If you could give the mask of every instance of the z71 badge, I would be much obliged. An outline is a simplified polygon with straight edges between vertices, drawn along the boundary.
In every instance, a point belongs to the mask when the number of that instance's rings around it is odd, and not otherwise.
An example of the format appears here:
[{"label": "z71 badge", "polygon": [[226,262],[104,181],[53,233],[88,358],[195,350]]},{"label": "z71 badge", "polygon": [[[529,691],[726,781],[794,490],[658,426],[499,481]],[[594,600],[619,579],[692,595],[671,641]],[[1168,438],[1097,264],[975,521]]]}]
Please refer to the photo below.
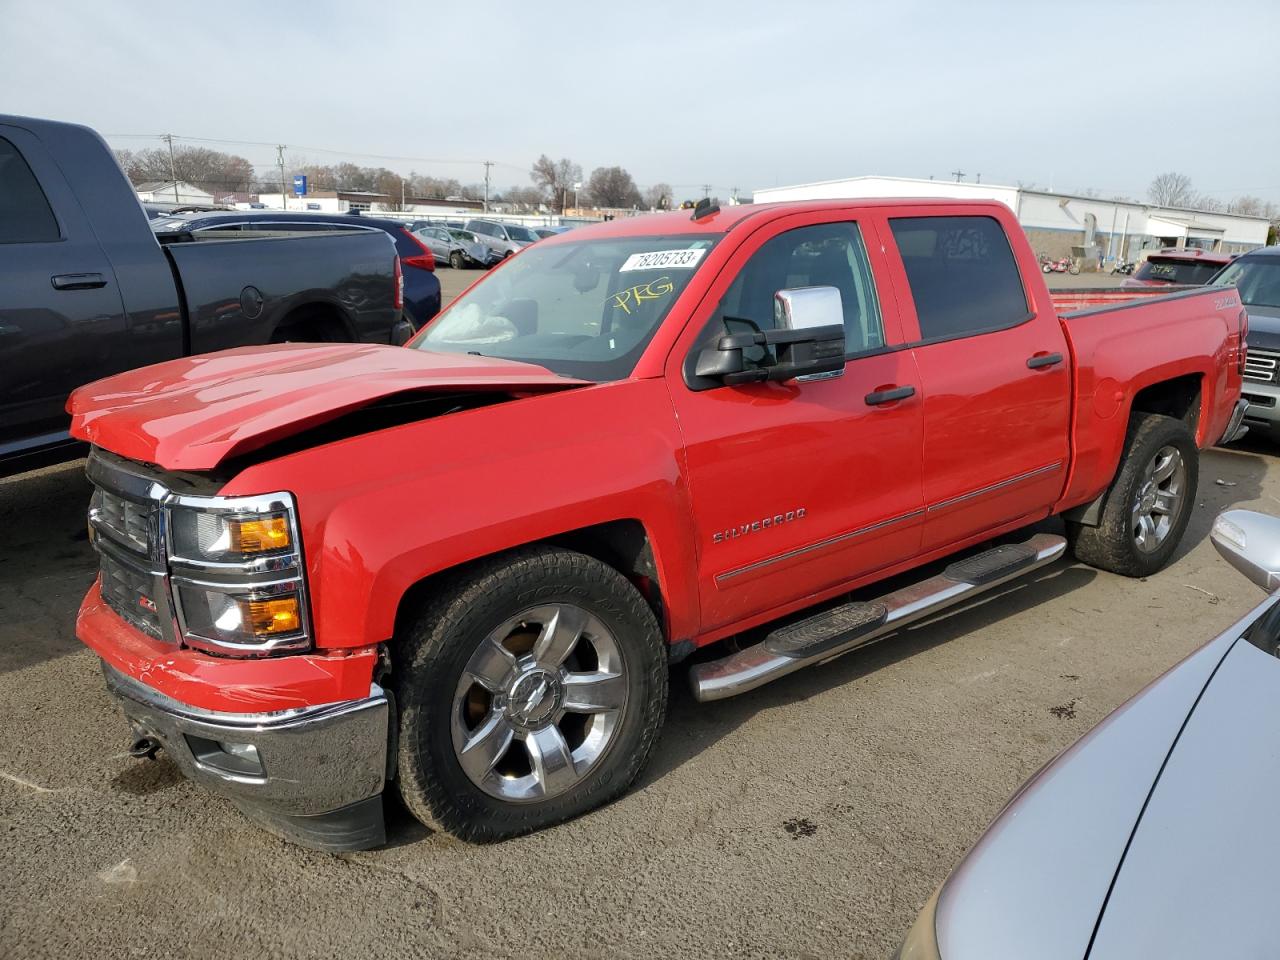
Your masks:
[{"label": "z71 badge", "polygon": [[806,514],[806,509],[802,507],[758,520],[743,524],[714,533],[712,537],[713,544],[718,544],[756,532],[804,518]]}]

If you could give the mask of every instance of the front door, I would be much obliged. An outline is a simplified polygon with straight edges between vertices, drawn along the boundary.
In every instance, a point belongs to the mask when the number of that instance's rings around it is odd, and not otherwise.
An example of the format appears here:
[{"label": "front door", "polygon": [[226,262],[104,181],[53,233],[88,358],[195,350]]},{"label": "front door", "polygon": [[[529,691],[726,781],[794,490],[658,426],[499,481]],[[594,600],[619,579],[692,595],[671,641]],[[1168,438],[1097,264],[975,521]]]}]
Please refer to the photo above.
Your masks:
[{"label": "front door", "polygon": [[[678,348],[668,380],[683,440],[692,501],[704,632],[762,615],[912,556],[919,547],[922,506],[921,476],[922,416],[919,395],[884,400],[885,391],[917,384],[913,355],[902,348],[896,309],[877,295],[883,263],[873,223],[821,222],[825,215],[805,214],[776,223],[752,236],[728,263],[699,308],[683,352]],[[693,371],[698,350],[724,333],[774,326],[774,295],[779,289],[831,285],[841,293],[846,335],[844,375],[806,380],[733,386],[699,380]]]}]

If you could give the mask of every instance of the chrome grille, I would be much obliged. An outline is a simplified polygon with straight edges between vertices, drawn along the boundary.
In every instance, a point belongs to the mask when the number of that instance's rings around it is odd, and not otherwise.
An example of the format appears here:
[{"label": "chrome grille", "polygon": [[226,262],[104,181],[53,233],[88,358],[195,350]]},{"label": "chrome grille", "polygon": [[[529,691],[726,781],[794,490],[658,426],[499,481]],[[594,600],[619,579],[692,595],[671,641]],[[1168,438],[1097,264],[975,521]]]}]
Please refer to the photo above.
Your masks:
[{"label": "chrome grille", "polygon": [[103,531],[130,549],[147,558],[152,554],[150,536],[151,517],[155,508],[154,503],[146,504],[134,502],[101,487],[96,487],[91,501],[90,518]]},{"label": "chrome grille", "polygon": [[101,594],[106,604],[124,620],[156,639],[161,639],[163,635],[158,616],[154,585],[156,579],[144,572],[119,561],[100,549]]},{"label": "chrome grille", "polygon": [[108,458],[95,449],[91,454],[87,472],[94,487],[89,510],[89,522],[99,559],[101,597],[105,604],[125,621],[151,637],[176,644],[167,572],[162,545],[161,502],[153,491],[162,489],[138,467]]},{"label": "chrome grille", "polygon": [[1270,383],[1277,382],[1277,368],[1280,361],[1280,353],[1249,349],[1246,356],[1245,370],[1243,375],[1244,379],[1257,382]]}]

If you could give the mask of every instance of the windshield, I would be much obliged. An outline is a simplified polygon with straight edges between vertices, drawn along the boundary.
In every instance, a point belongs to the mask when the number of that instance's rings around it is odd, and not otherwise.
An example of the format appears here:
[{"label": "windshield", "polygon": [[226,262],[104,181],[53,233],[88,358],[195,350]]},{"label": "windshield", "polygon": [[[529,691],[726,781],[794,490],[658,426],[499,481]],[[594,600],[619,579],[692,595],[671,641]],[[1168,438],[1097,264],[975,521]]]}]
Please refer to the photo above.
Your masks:
[{"label": "windshield", "polygon": [[449,231],[453,238],[461,241],[473,243],[478,240],[474,234],[463,230],[453,229]]},{"label": "windshield", "polygon": [[528,229],[520,226],[510,225],[506,225],[506,230],[509,237],[512,240],[531,243],[536,242],[539,238]]},{"label": "windshield", "polygon": [[1221,267],[1221,263],[1199,262],[1152,257],[1140,266],[1134,274],[1135,279],[1181,284],[1205,285]]},{"label": "windshield", "polygon": [[718,237],[687,235],[663,238],[623,237],[530,247],[459,298],[426,327],[426,334],[413,344],[417,349],[488,356],[535,363],[563,375],[601,382],[627,377],[672,305]]},{"label": "windshield", "polygon": [[1237,260],[1223,269],[1214,280],[1215,285],[1234,284],[1238,289],[1243,303],[1250,306],[1280,307],[1280,257],[1268,255]]}]

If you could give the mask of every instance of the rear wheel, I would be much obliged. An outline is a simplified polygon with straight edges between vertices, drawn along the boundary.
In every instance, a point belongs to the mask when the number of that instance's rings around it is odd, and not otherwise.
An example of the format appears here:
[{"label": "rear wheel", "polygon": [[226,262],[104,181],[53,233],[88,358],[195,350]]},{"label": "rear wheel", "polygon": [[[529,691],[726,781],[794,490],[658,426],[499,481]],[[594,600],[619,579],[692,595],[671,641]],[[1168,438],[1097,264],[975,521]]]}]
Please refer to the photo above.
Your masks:
[{"label": "rear wheel", "polygon": [[652,749],[665,714],[667,691],[666,647],[651,609],[633,585],[615,570],[596,559],[557,547],[529,548],[490,563],[454,583],[427,605],[400,638],[395,680],[400,713],[399,788],[407,808],[424,824],[472,841],[495,840],[528,832],[574,817],[618,796],[634,781]]},{"label": "rear wheel", "polygon": [[1068,271],[1067,272],[1071,275],[1079,275],[1081,272],[1081,268],[1079,264],[1073,261],[1068,267]]},{"label": "rear wheel", "polygon": [[1198,483],[1198,450],[1192,430],[1181,420],[1157,414],[1136,414],[1130,427],[1125,453],[1116,477],[1106,495],[1099,526],[1093,527],[1069,522],[1068,531],[1076,557],[1089,565],[1127,576],[1145,576],[1156,572],[1168,564],[1184,533],[1193,507]]}]

